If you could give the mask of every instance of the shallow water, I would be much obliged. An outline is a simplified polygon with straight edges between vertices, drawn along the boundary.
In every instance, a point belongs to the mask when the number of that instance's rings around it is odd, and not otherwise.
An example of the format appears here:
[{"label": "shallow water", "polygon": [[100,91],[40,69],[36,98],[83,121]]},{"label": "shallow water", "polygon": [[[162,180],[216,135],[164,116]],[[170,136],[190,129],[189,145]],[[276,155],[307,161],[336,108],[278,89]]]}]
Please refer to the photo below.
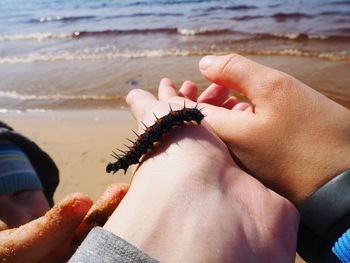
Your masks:
[{"label": "shallow water", "polygon": [[[142,68],[135,68],[135,63],[127,63],[130,59],[157,59],[176,57],[189,58],[213,53],[220,54],[235,52],[247,55],[285,55],[295,57],[312,57],[335,61],[350,61],[350,1],[336,0],[331,1],[321,0],[258,1],[190,0],[146,0],[101,1],[85,0],[2,0],[0,4],[0,65],[5,79],[0,85],[0,108],[26,107],[45,108],[51,104],[68,105],[64,102],[75,102],[76,107],[87,104],[93,107],[100,105],[110,106],[115,100],[123,100],[126,91],[125,86],[132,88],[136,86],[149,87],[141,84],[138,75]],[[116,74],[128,83],[111,83],[111,77],[104,74],[104,65],[112,68],[121,61],[126,61],[123,68],[115,67]],[[147,67],[146,61],[142,67]],[[164,76],[155,76],[159,79]]]}]

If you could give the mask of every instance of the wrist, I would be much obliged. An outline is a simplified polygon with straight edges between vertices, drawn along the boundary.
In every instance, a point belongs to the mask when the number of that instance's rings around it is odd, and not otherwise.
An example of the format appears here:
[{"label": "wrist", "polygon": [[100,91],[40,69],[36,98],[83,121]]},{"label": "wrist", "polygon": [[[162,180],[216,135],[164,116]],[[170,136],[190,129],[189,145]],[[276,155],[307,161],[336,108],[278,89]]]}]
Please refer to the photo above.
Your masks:
[{"label": "wrist", "polygon": [[350,220],[350,198],[348,198],[348,192],[350,188],[350,168],[335,177],[320,188],[304,201],[298,208],[301,216],[301,221],[298,236],[298,248],[299,252],[305,259],[317,262],[329,257],[332,256],[330,247],[334,244],[335,240],[349,228]]},{"label": "wrist", "polygon": [[296,188],[296,193],[298,196],[298,201],[295,203],[298,205],[302,203],[315,192],[340,174],[346,170],[350,168],[350,145],[346,148],[336,148],[336,152],[332,153],[328,153],[328,158],[324,158],[318,166],[311,170],[305,170],[303,176],[307,177],[304,182],[302,181],[299,183],[303,184],[299,188]]},{"label": "wrist", "polygon": [[[198,240],[204,240],[206,236],[210,236],[212,245],[223,238],[216,235],[218,227],[217,221],[220,216],[219,212],[225,211],[224,216],[232,205],[226,202],[217,203],[218,198],[225,200],[229,199],[222,197],[226,181],[230,177],[237,181],[236,187],[243,187],[240,182],[243,176],[246,182],[248,176],[235,167],[223,168],[222,177],[209,173],[206,179],[200,179],[198,174],[188,174],[187,180],[183,177],[173,180],[177,176],[169,174],[162,174],[162,179],[158,176],[155,180],[154,174],[141,174],[134,183],[120,205],[106,223],[104,228],[155,258],[161,261],[167,261],[171,259],[180,259],[193,257],[193,251],[203,251],[196,256],[200,256],[210,258],[210,247],[206,247],[206,243]],[[237,220],[243,213],[236,216],[237,226],[240,226],[239,222],[245,219]],[[235,221],[231,220],[230,224],[235,225]],[[226,254],[232,249],[231,245],[229,250],[225,251]],[[219,209],[226,204],[225,208]]]}]

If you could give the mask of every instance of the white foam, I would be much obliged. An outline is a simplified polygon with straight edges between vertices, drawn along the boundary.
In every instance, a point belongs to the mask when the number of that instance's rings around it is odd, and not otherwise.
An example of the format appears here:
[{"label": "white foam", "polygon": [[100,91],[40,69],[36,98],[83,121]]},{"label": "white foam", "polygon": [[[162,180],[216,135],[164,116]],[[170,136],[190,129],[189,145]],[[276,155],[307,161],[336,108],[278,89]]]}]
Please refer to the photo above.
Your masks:
[{"label": "white foam", "polygon": [[49,53],[45,54],[41,53],[33,53],[26,55],[11,56],[5,57],[0,57],[0,64],[11,64],[24,63],[43,62],[56,61],[85,60],[107,59],[130,58],[147,58],[168,57],[189,56],[198,54],[194,51],[174,49],[162,50],[164,49],[146,50],[127,50],[123,51],[115,50],[115,51],[102,48],[95,48],[91,49],[85,48],[84,50],[76,51],[64,51],[53,53]]},{"label": "white foam", "polygon": [[[65,61],[84,60],[114,59],[127,58],[150,58],[173,57],[204,56],[202,55],[213,54],[220,55],[235,52],[237,52],[237,50],[226,49],[218,50],[214,46],[207,49],[197,50],[193,49],[189,50],[183,50],[174,48],[172,49],[160,49],[138,50],[119,50],[112,46],[105,46],[101,47],[87,48],[77,51],[62,51],[54,53],[33,53],[26,55],[0,57],[0,64],[19,64],[43,62]],[[271,50],[248,50],[239,50],[238,52],[242,54],[271,55],[282,55],[306,57],[316,57],[331,60],[350,60],[350,54],[348,51],[321,53],[323,52],[311,51],[307,51],[295,49]]]},{"label": "white foam", "polygon": [[45,95],[39,95],[21,94],[15,91],[0,91],[0,97],[4,98],[8,98],[20,100],[112,100],[120,98],[117,96],[91,95],[67,95],[63,94]]},{"label": "white foam", "polygon": [[178,34],[183,35],[189,35],[189,36],[193,35],[197,35],[211,33],[218,33],[224,31],[224,29],[216,29],[200,28],[196,29],[184,28],[178,28],[177,30]]},{"label": "white foam", "polygon": [[63,39],[61,40],[68,39],[72,39],[75,33],[71,33],[57,32],[58,33],[50,32],[37,32],[39,33],[24,34],[4,35],[0,35],[0,41],[38,41],[38,42],[50,40],[56,40]]},{"label": "white foam", "polygon": [[309,39],[315,39],[324,40],[328,38],[327,36],[323,35],[308,35],[300,33],[293,32],[285,33],[281,33],[275,32],[271,35],[281,38],[284,38],[292,40],[296,40],[301,37],[304,36],[305,36]]}]

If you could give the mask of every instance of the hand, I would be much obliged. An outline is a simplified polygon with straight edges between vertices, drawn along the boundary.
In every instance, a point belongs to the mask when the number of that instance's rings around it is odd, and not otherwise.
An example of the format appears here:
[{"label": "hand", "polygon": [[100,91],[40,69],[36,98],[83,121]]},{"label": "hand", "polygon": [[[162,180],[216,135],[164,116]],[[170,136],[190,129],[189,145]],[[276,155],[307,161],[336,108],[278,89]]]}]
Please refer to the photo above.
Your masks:
[{"label": "hand", "polygon": [[[129,192],[107,222],[104,228],[129,242],[162,262],[294,262],[298,215],[293,205],[288,201],[265,187],[261,183],[238,168],[232,159],[226,146],[210,131],[204,119],[201,125],[187,124],[164,135],[160,143],[156,145],[137,168]],[[128,94],[127,101],[138,124],[142,121],[149,125],[154,124],[153,112],[159,117],[169,113],[169,104],[160,102],[148,92],[141,90],[133,90]],[[172,104],[172,109],[180,109],[184,106]]]},{"label": "hand", "polygon": [[[336,175],[350,167],[350,111],[332,101],[289,75],[256,63],[236,54],[225,56],[209,56],[202,59],[200,63],[200,69],[203,75],[210,81],[214,83],[197,98],[197,88],[192,82],[186,82],[177,94],[172,82],[166,79],[161,82],[159,89],[159,97],[163,100],[169,102],[181,102],[185,96],[187,105],[192,105],[198,102],[207,116],[206,121],[211,125],[215,132],[228,146],[239,164],[267,186],[284,196],[297,205],[301,203],[312,193]],[[239,103],[235,97],[229,97],[229,89],[242,93],[249,99],[249,103]]]},{"label": "hand", "polygon": [[110,215],[118,205],[128,189],[128,186],[121,184],[114,184],[109,187],[96,203],[93,207],[92,202],[87,196],[80,194],[72,194],[59,203],[43,216],[17,228],[11,229],[7,229],[7,225],[0,220],[0,257],[3,261],[10,262],[24,262],[28,263],[35,262],[66,262],[74,252],[77,247],[90,230],[97,225],[102,226]]}]

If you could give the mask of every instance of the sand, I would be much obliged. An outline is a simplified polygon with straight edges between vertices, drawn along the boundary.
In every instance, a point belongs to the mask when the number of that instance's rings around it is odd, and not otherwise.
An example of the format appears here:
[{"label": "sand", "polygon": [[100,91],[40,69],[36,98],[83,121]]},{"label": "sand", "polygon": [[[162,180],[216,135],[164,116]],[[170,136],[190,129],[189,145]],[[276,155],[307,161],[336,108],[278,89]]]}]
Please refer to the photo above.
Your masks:
[{"label": "sand", "polygon": [[135,122],[133,122],[131,114],[127,111],[111,111],[80,111],[34,112],[12,113],[0,114],[0,119],[6,122],[18,131],[34,141],[53,158],[60,170],[60,182],[54,197],[56,201],[61,199],[70,193],[77,192],[82,192],[88,194],[94,201],[98,197],[109,184],[113,182],[130,182],[130,176],[128,172],[125,176],[122,170],[114,175],[105,173],[105,167],[108,162],[114,160],[110,155],[113,150],[127,142],[124,138],[133,138],[134,136],[131,130],[135,128]]}]

